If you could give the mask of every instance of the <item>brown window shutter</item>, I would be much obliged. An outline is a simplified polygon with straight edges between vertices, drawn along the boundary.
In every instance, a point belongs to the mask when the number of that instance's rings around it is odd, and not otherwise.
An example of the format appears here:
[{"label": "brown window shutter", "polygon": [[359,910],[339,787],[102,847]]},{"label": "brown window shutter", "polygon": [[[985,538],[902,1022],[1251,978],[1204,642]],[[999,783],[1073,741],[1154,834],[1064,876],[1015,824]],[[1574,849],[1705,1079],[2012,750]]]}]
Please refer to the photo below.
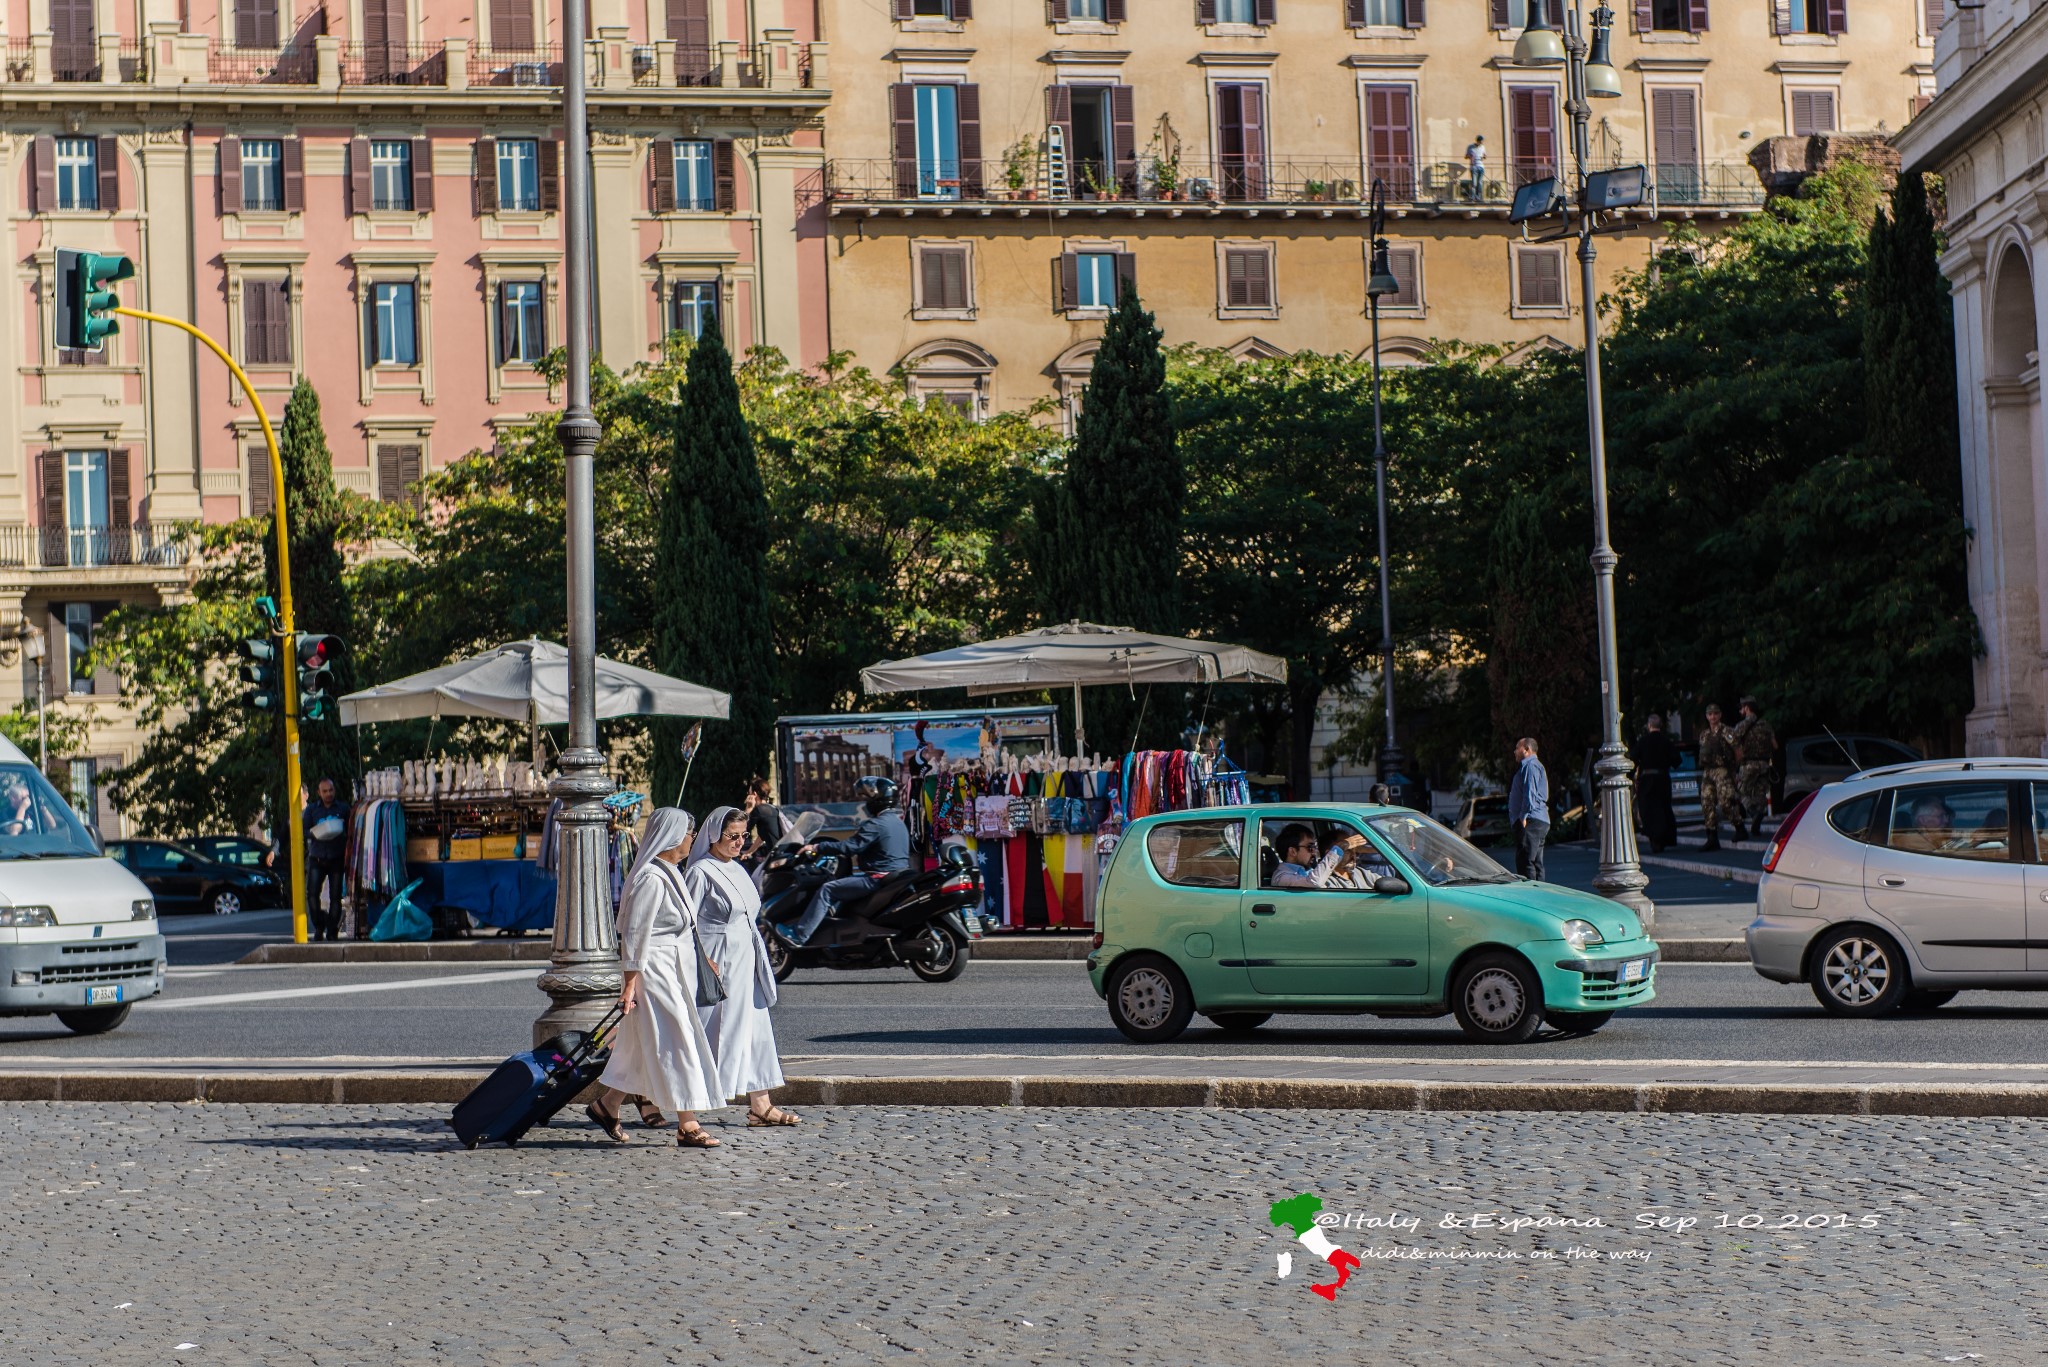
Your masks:
[{"label": "brown window shutter", "polygon": [[1263,87],[1246,83],[1239,87],[1239,109],[1242,144],[1244,193],[1247,199],[1263,199],[1266,193],[1263,160],[1264,145],[1263,124]]},{"label": "brown window shutter", "polygon": [[118,171],[120,162],[119,139],[113,136],[102,136],[97,139],[96,154],[96,165],[98,204],[100,210],[110,212],[120,209],[119,179]]},{"label": "brown window shutter", "polygon": [[242,287],[243,321],[243,364],[248,365],[270,364],[270,316],[268,298],[271,281],[245,280]]},{"label": "brown window shutter", "polygon": [[[42,552],[41,563],[48,565],[61,565],[66,562],[65,529],[64,474],[65,453],[60,450],[49,450],[41,456]],[[61,634],[52,639],[62,640]]]},{"label": "brown window shutter", "polygon": [[[1070,18],[1070,9],[1068,0],[1049,0],[1048,7],[1048,21],[1055,24],[1068,22]],[[1105,16],[1109,5],[1113,0],[1105,0]],[[1121,0],[1114,1],[1121,9]]]},{"label": "brown window shutter", "polygon": [[1646,33],[1654,30],[1654,9],[1653,0],[1632,0],[1631,8],[1631,27],[1633,32]]},{"label": "brown window shutter", "polygon": [[33,139],[32,148],[34,207],[36,212],[47,213],[58,209],[54,153],[54,136],[38,135]]},{"label": "brown window shutter", "polygon": [[1272,26],[1276,21],[1276,0],[1254,0],[1254,23],[1260,26]]},{"label": "brown window shutter", "polygon": [[403,496],[403,485],[400,474],[400,448],[392,445],[382,445],[377,448],[377,483],[379,500],[385,502],[396,502]]},{"label": "brown window shutter", "polygon": [[957,142],[960,164],[956,171],[962,196],[976,198],[982,195],[983,187],[981,115],[978,84],[960,84],[956,90]]},{"label": "brown window shutter", "polygon": [[1510,16],[1508,0],[1490,0],[1489,15],[1489,27],[1495,30],[1504,30],[1510,27]]},{"label": "brown window shutter", "polygon": [[366,138],[358,137],[350,139],[348,155],[350,192],[349,212],[353,215],[368,214],[373,206],[370,141]]},{"label": "brown window shutter", "polygon": [[970,299],[967,278],[969,256],[967,250],[951,250],[942,255],[942,287],[947,309],[964,310],[969,306]]},{"label": "brown window shutter", "polygon": [[972,18],[972,0],[952,0],[950,7],[952,19],[956,21],[965,21]]},{"label": "brown window shutter", "polygon": [[1558,307],[1562,305],[1562,254],[1554,249],[1523,252],[1519,260],[1520,303],[1524,307]]},{"label": "brown window shutter", "polygon": [[1118,253],[1116,260],[1118,283],[1118,299],[1136,292],[1136,259],[1133,253]]},{"label": "brown window shutter", "polygon": [[1369,172],[1372,177],[1386,182],[1390,196],[1396,199],[1411,198],[1414,192],[1414,173],[1412,90],[1406,84],[1366,87]]},{"label": "brown window shutter", "polygon": [[[892,152],[895,164],[895,192],[898,198],[915,198],[917,191],[917,147],[915,121],[915,87],[907,82],[890,85],[890,95],[893,133]],[[906,6],[909,0],[901,0]]]},{"label": "brown window shutter", "polygon": [[1063,312],[1077,307],[1078,293],[1078,253],[1066,252],[1060,257],[1060,284],[1059,307]]},{"label": "brown window shutter", "polygon": [[1831,35],[1839,35],[1847,32],[1846,4],[1848,0],[1826,0],[1825,11],[1826,32]]},{"label": "brown window shutter", "polygon": [[1772,35],[1781,36],[1791,32],[1790,13],[1790,6],[1793,0],[1773,0],[1772,9]]},{"label": "brown window shutter", "polygon": [[893,0],[893,12],[895,20],[901,22],[908,21],[914,18],[914,0]]},{"label": "brown window shutter", "polygon": [[920,281],[920,297],[919,306],[926,309],[935,309],[949,307],[944,301],[944,283],[941,259],[945,254],[941,249],[925,249],[919,253]]},{"label": "brown window shutter", "polygon": [[715,205],[718,212],[732,213],[736,211],[736,170],[733,140],[719,139],[712,143]]},{"label": "brown window shutter", "polygon": [[1270,308],[1274,302],[1271,275],[1272,255],[1267,251],[1248,252],[1247,275],[1249,307]]},{"label": "brown window shutter", "polygon": [[[1127,0],[1104,0],[1104,22],[1111,24],[1120,24],[1127,21]],[[1066,8],[1062,0],[1062,11]]]},{"label": "brown window shutter", "polygon": [[420,137],[411,140],[410,153],[413,202],[412,207],[415,212],[431,212],[434,208],[434,176],[431,138]]},{"label": "brown window shutter", "polygon": [[1072,88],[1065,85],[1052,85],[1045,88],[1045,100],[1046,122],[1050,125],[1058,125],[1062,130],[1063,144],[1067,146],[1071,156],[1072,129]]},{"label": "brown window shutter", "polygon": [[491,45],[494,50],[512,52],[531,52],[534,46],[534,35],[530,0],[492,0],[490,12]]},{"label": "brown window shutter", "polygon": [[298,138],[287,138],[282,141],[282,154],[283,172],[282,181],[284,210],[288,212],[303,212],[305,207],[304,200],[303,142]]},{"label": "brown window shutter", "polygon": [[543,139],[538,143],[538,157],[539,203],[541,212],[558,212],[561,206],[560,163],[561,146],[558,142]]},{"label": "brown window shutter", "polygon": [[1938,34],[1945,21],[1946,7],[1946,0],[1923,0],[1923,16],[1924,30],[1930,37]]},{"label": "brown window shutter", "polygon": [[1708,28],[1708,0],[1688,0],[1688,31],[1695,33],[1705,33]]},{"label": "brown window shutter", "polygon": [[1420,267],[1420,248],[1401,248],[1389,250],[1388,261],[1392,274],[1400,287],[1395,294],[1384,299],[1386,306],[1416,308],[1420,301],[1418,282]]},{"label": "brown window shutter", "polygon": [[274,508],[272,471],[266,445],[258,443],[246,447],[248,503],[248,515],[252,517],[268,517]]},{"label": "brown window shutter", "polygon": [[398,470],[402,496],[417,505],[422,501],[416,487],[423,478],[422,448],[417,445],[406,445],[398,448]]},{"label": "brown window shutter", "polygon": [[1405,0],[1403,7],[1402,27],[1413,29],[1425,28],[1427,19],[1426,0]]},{"label": "brown window shutter", "polygon": [[221,138],[219,146],[220,167],[219,185],[222,214],[239,213],[243,202],[241,175],[240,137],[231,135]]},{"label": "brown window shutter", "polygon": [[115,448],[108,452],[109,522],[107,533],[114,563],[129,563],[129,531],[132,519],[131,451],[126,448]]},{"label": "brown window shutter", "polygon": [[281,365],[292,364],[290,316],[290,285],[288,279],[272,282],[267,294],[268,311],[266,320],[269,332],[269,354],[271,363]]},{"label": "brown window shutter", "polygon": [[1251,253],[1233,250],[1225,252],[1225,306],[1231,308],[1241,308],[1246,306],[1246,262]]},{"label": "brown window shutter", "polygon": [[1357,27],[1364,26],[1366,22],[1365,7],[1365,0],[1346,0],[1345,13],[1345,22],[1348,26]]},{"label": "brown window shutter", "polygon": [[1111,122],[1111,151],[1116,177],[1127,193],[1136,193],[1136,153],[1134,119],[1134,87],[1120,84],[1110,90]]},{"label": "brown window shutter", "polygon": [[675,143],[673,139],[657,139],[652,144],[650,163],[652,175],[652,211],[658,213],[674,212],[676,207],[675,166]]},{"label": "brown window shutter", "polygon": [[1201,25],[1214,25],[1217,21],[1217,9],[1216,0],[1197,0],[1197,22]]},{"label": "brown window shutter", "polygon": [[496,211],[498,205],[496,139],[491,137],[478,138],[475,147],[475,170],[473,180],[473,210],[480,215]]}]

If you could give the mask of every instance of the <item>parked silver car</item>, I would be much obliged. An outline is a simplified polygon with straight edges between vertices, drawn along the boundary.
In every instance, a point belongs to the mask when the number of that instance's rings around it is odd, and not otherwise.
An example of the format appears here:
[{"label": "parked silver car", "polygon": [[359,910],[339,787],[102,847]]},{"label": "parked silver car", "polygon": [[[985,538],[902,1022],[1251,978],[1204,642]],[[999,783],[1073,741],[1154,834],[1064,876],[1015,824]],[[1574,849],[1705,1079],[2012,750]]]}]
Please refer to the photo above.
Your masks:
[{"label": "parked silver car", "polygon": [[1873,1016],[1901,1007],[1920,1010],[1938,1008],[1964,989],[2048,989],[2048,868],[2037,832],[2048,831],[2048,761],[2020,759],[1930,760],[1872,770],[1821,788],[1799,803],[1782,823],[1765,858],[1757,916],[1745,933],[1756,972],[1776,982],[1808,982],[1823,1007],[1837,1015]]},{"label": "parked silver car", "polygon": [[1788,810],[1803,797],[1829,783],[1846,779],[1860,771],[1919,761],[1924,757],[1914,748],[1897,741],[1871,735],[1851,733],[1839,735],[1798,736],[1784,743],[1783,801],[1777,810]]}]

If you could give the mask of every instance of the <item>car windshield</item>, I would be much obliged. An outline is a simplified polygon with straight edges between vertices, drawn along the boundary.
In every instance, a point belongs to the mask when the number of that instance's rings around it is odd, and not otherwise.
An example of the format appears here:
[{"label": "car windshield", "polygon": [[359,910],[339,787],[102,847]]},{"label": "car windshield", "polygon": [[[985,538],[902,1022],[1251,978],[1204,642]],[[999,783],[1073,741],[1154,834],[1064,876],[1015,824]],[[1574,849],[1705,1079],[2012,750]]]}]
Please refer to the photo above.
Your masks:
[{"label": "car windshield", "polygon": [[1485,884],[1513,882],[1516,876],[1474,846],[1434,820],[1416,813],[1382,815],[1368,819],[1368,824],[1425,882],[1438,887],[1480,883]]},{"label": "car windshield", "polygon": [[0,861],[17,859],[88,858],[100,855],[98,843],[43,775],[31,764],[0,764]]}]

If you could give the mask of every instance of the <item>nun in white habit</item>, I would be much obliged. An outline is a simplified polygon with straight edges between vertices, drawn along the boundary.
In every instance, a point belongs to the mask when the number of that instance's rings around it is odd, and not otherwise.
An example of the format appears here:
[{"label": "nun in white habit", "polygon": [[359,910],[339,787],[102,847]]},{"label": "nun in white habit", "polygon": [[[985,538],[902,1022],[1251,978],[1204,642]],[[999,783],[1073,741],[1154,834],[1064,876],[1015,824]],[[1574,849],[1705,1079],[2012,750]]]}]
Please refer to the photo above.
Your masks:
[{"label": "nun in white habit", "polygon": [[749,1126],[796,1125],[800,1117],[772,1104],[769,1092],[783,1083],[769,1011],[779,995],[758,924],[761,902],[751,875],[739,861],[747,842],[747,813],[726,805],[709,814],[693,846],[684,880],[699,910],[700,935],[707,955],[716,966],[728,993],[722,1002],[700,1011],[718,1063],[720,1096],[749,1095]]},{"label": "nun in white habit", "polygon": [[620,1123],[620,1106],[635,1095],[678,1113],[678,1145],[703,1148],[720,1146],[698,1123],[693,1112],[725,1106],[729,1091],[720,1090],[717,1063],[696,1008],[698,910],[680,865],[688,850],[692,823],[687,813],[673,807],[652,812],[626,885],[617,920],[624,982],[620,1000],[626,1014],[613,1036],[611,1056],[603,1074],[604,1092],[587,1113],[617,1141],[627,1140]]}]

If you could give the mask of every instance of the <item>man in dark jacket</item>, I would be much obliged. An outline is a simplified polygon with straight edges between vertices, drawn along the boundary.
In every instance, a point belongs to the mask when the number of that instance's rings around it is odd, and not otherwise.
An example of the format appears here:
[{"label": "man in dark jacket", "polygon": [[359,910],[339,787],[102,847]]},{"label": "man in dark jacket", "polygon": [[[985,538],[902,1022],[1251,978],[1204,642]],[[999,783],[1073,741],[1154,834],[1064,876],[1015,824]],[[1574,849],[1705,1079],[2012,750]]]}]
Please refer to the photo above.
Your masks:
[{"label": "man in dark jacket", "polygon": [[802,847],[802,854],[819,853],[851,856],[859,873],[827,882],[817,890],[801,921],[780,931],[790,944],[801,947],[841,902],[853,900],[869,892],[880,879],[911,868],[911,844],[908,828],[896,806],[897,785],[885,777],[867,776],[856,785],[856,793],[862,799],[866,816],[849,840],[820,842]]},{"label": "man in dark jacket", "polygon": [[1661,853],[1666,847],[1677,844],[1677,826],[1673,805],[1671,775],[1681,762],[1678,748],[1663,730],[1663,716],[1652,712],[1646,719],[1644,732],[1634,743],[1631,756],[1636,767],[1638,809],[1642,828],[1653,853]]},{"label": "man in dark jacket", "polygon": [[[303,825],[307,838],[307,914],[311,924],[309,939],[337,940],[339,934],[344,895],[344,870],[350,805],[338,798],[336,783],[330,778],[321,778],[316,789],[316,799],[303,810]],[[323,885],[329,893],[328,906],[323,912],[320,893]]]}]

